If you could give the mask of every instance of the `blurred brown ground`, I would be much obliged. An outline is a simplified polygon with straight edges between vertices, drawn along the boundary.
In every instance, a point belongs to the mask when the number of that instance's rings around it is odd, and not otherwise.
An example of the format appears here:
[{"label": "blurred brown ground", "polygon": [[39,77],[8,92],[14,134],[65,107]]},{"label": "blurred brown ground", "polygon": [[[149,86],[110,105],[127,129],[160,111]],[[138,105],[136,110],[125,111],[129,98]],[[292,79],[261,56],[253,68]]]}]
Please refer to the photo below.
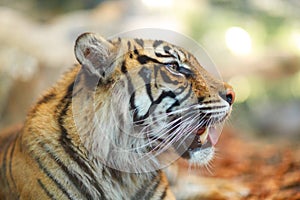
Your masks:
[{"label": "blurred brown ground", "polygon": [[[210,169],[211,173],[197,170],[192,170],[193,173],[201,173],[201,176],[220,178],[229,181],[236,182],[250,189],[248,196],[241,199],[254,200],[266,199],[279,200],[287,199],[292,200],[300,199],[300,146],[295,142],[286,140],[276,141],[259,141],[252,139],[240,137],[238,132],[232,129],[226,129],[222,134],[222,135],[217,146],[219,151],[215,160],[214,160]],[[182,167],[181,171],[189,173],[188,166],[184,161],[180,161]],[[208,199],[215,199],[214,196]]]}]

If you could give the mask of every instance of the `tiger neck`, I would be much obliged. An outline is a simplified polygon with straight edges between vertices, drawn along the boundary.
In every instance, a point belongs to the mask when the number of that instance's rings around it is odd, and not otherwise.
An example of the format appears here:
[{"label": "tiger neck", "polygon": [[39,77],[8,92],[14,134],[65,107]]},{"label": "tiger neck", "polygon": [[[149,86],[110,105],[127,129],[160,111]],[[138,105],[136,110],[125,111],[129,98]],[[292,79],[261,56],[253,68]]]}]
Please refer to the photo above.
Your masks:
[{"label": "tiger neck", "polygon": [[109,167],[127,172],[131,172],[136,173],[154,171],[158,168],[158,161],[152,157],[146,145],[147,141],[140,132],[137,134],[134,128],[129,111],[130,109],[129,105],[123,102],[129,102],[129,95],[120,87],[115,86],[113,80],[109,80],[104,83],[98,84],[94,90],[86,86],[85,76],[82,76],[74,87],[73,89],[72,104],[69,109],[73,112],[72,113],[67,121],[71,122],[73,120],[72,132],[76,133],[70,138],[76,138],[86,150],[86,154],[89,159],[97,159]]},{"label": "tiger neck", "polygon": [[[82,114],[76,121],[72,116],[79,116],[77,115],[68,115],[64,122],[74,120],[74,125],[68,128],[68,132],[72,134],[76,133],[74,137],[71,137],[70,143],[76,143],[80,140],[79,152],[86,152],[79,155],[88,162],[89,168],[93,169],[93,174],[95,174],[96,181],[102,184],[106,182],[110,185],[112,181],[115,187],[109,188],[107,192],[119,195],[114,198],[116,199],[122,198],[129,199],[133,197],[145,196],[144,191],[147,189],[140,185],[147,187],[153,185],[155,186],[154,182],[159,182],[163,175],[161,170],[151,170],[146,168],[148,165],[143,162],[138,162],[135,160],[143,156],[137,151],[132,154],[125,151],[129,147],[133,147],[132,148],[144,145],[144,140],[141,140],[134,137],[129,133],[120,128],[124,122],[124,119],[118,122],[112,112],[111,106],[106,99],[104,94],[98,99],[88,98],[77,111]],[[72,109],[72,112],[76,112],[74,108],[74,99],[72,104],[69,105],[69,109]],[[94,105],[94,110],[86,109],[89,105]],[[130,188],[125,184],[131,183]],[[103,94],[103,91],[95,91],[100,93]],[[132,129],[127,127],[127,131]],[[108,113],[108,115],[104,115],[103,113]],[[108,96],[107,99],[112,98]]]}]

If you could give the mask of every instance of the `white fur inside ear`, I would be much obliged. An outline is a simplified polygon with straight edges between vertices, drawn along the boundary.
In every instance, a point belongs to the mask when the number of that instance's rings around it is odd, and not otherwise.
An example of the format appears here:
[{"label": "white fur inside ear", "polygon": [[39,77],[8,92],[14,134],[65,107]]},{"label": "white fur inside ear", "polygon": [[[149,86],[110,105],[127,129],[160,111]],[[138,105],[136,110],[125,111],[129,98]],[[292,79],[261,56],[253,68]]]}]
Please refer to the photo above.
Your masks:
[{"label": "white fur inside ear", "polygon": [[112,64],[113,58],[115,54],[115,50],[114,52],[115,47],[105,39],[102,37],[96,34],[90,33],[84,33],[77,38],[74,49],[76,58],[81,65],[86,68],[89,72],[98,76],[101,76],[103,77],[108,74],[106,73],[113,70],[108,68],[110,68]]}]

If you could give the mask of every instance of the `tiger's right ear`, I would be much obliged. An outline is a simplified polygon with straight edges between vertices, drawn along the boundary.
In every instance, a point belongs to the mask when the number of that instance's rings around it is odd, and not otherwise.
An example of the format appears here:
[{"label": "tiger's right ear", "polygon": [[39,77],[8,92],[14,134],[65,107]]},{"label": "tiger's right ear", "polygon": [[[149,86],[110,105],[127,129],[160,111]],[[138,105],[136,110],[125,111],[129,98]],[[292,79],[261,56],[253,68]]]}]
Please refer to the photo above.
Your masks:
[{"label": "tiger's right ear", "polygon": [[92,33],[84,33],[77,38],[74,49],[76,58],[83,68],[88,70],[88,72],[99,77],[105,78],[109,76],[114,69],[113,62],[117,55],[117,48],[111,43],[99,35]]}]

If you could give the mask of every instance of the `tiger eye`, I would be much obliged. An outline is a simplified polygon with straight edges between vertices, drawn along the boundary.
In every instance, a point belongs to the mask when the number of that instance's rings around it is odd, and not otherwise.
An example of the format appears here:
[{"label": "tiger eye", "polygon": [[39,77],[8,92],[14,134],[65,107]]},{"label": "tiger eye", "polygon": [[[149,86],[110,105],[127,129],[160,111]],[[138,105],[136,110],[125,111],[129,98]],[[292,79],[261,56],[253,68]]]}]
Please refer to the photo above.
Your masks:
[{"label": "tiger eye", "polygon": [[189,78],[193,76],[194,74],[191,70],[184,67],[179,67],[178,71],[186,76],[186,78]]}]

